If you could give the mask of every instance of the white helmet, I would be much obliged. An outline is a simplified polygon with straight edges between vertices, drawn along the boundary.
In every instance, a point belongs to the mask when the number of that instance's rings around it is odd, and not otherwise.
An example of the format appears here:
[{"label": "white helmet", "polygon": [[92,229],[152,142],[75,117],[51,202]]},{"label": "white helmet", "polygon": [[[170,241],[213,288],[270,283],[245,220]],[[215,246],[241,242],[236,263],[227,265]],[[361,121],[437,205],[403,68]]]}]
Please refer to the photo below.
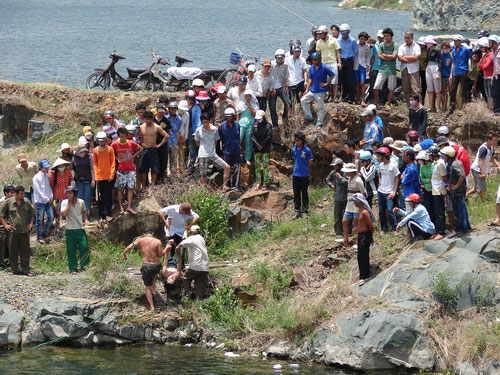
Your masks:
[{"label": "white helmet", "polygon": [[316,32],[318,33],[322,32],[320,33],[328,33],[328,29],[326,25],[322,25],[318,27]]},{"label": "white helmet", "polygon": [[376,111],[377,108],[375,104],[370,104],[365,108],[368,110],[373,112]]},{"label": "white helmet", "polygon": [[282,49],[277,49],[275,52],[275,57],[284,57],[285,55],[285,51]]},{"label": "white helmet", "polygon": [[341,24],[339,28],[340,33],[345,32],[349,33],[350,31],[350,26],[348,24],[344,23],[345,24]]},{"label": "white helmet", "polygon": [[131,133],[135,134],[136,132],[136,126],[132,124],[129,124],[125,126],[125,130],[126,129],[128,133]]},{"label": "white helmet", "polygon": [[420,144],[416,144],[413,146],[413,150],[416,152],[419,152],[423,150]]},{"label": "white helmet", "polygon": [[193,80],[192,84],[193,86],[197,86],[204,87],[204,83],[202,79],[197,78]]},{"label": "white helmet", "polygon": [[448,127],[446,126],[440,126],[437,131],[438,136],[439,135],[443,135],[448,136],[450,132]]},{"label": "white helmet", "polygon": [[103,141],[107,140],[107,136],[105,132],[101,131],[96,134],[96,140],[99,141]]},{"label": "white helmet", "polygon": [[181,100],[180,102],[179,100],[178,109],[184,111],[190,110],[189,109],[188,105],[187,100]]},{"label": "white helmet", "polygon": [[226,116],[234,116],[235,114],[235,110],[232,108],[230,107],[225,109],[224,114]]},{"label": "white helmet", "polygon": [[429,156],[426,151],[421,151],[417,154],[416,159],[419,160],[430,160],[429,157]]},{"label": "white helmet", "polygon": [[489,42],[487,37],[482,37],[478,40],[478,44],[481,48],[482,47],[488,48],[489,46]]}]

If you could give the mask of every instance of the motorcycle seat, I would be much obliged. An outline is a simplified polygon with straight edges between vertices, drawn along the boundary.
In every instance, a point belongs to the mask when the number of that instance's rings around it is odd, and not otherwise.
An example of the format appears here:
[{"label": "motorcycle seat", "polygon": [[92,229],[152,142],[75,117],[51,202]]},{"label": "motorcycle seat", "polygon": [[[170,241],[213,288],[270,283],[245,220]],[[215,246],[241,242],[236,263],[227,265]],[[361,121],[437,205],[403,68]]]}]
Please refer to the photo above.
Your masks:
[{"label": "motorcycle seat", "polygon": [[213,75],[220,74],[224,72],[224,69],[206,68],[204,68],[203,71],[206,75]]},{"label": "motorcycle seat", "polygon": [[167,73],[171,75],[177,79],[178,80],[187,80],[191,79],[191,80],[202,74],[202,70],[200,68],[192,67],[171,67],[167,69]]},{"label": "motorcycle seat", "polygon": [[135,68],[127,67],[126,69],[130,75],[130,73],[132,73],[139,74],[143,72],[148,70],[148,68]]}]

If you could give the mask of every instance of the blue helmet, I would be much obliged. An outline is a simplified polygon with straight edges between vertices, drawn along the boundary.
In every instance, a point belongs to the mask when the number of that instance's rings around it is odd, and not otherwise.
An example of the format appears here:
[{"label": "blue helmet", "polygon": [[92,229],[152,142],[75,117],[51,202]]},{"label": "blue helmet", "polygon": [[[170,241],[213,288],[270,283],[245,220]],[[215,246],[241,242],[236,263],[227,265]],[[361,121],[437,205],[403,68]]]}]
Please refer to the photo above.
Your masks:
[{"label": "blue helmet", "polygon": [[372,154],[368,151],[361,151],[359,159],[363,161],[366,160],[372,160]]},{"label": "blue helmet", "polygon": [[318,52],[314,52],[313,54],[312,52],[311,59],[317,58],[318,59],[322,58],[321,57],[320,54]]}]

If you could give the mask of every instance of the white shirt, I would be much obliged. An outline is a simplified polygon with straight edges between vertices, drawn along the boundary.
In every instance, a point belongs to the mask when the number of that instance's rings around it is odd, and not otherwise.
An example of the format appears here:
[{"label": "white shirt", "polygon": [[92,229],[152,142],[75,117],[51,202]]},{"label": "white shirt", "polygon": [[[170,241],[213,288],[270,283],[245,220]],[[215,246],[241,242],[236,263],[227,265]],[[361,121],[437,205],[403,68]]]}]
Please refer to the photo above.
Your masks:
[{"label": "white shirt", "polygon": [[49,203],[49,201],[53,199],[53,193],[51,188],[48,174],[41,170],[33,177],[33,195],[34,203],[41,203],[45,204]]},{"label": "white shirt", "polygon": [[398,168],[394,164],[390,162],[386,164],[383,162],[379,164],[379,173],[381,177],[381,182],[378,188],[378,192],[385,194],[391,194],[394,190],[395,186],[396,178],[400,173]]},{"label": "white shirt", "polygon": [[[240,92],[238,86],[235,86],[228,91],[227,98],[228,98],[233,101],[235,108],[241,101],[245,102],[244,93],[245,89],[243,92]],[[259,108],[257,99],[254,93],[253,92],[251,99],[251,101],[252,107],[256,107]]]},{"label": "white shirt", "polygon": [[290,56],[285,59],[285,61],[288,66],[288,85],[293,86],[297,85],[304,81],[304,72],[307,66],[306,60],[301,56],[297,59],[294,58],[294,56]]},{"label": "white shirt", "polygon": [[479,148],[477,152],[476,157],[471,167],[471,169],[479,173],[480,173],[479,161],[480,155],[483,159],[483,168],[485,173],[488,174],[490,169],[490,162],[494,154],[494,147],[488,147],[487,143],[483,143]]},{"label": "white shirt", "polygon": [[190,236],[181,242],[181,246],[188,250],[188,263],[185,268],[195,271],[209,271],[209,266],[208,253],[206,245],[204,238],[200,234]]},{"label": "white shirt", "polygon": [[[77,199],[75,206],[71,205],[68,213],[66,217],[66,230],[75,230],[83,228],[83,213],[86,209],[83,199]],[[67,208],[68,204],[68,199],[64,199],[61,203],[61,213]]]},{"label": "white shirt", "polygon": [[262,92],[262,86],[260,81],[256,73],[254,73],[254,77],[251,81],[248,77],[247,85],[246,88],[252,91],[255,96],[257,97],[261,97],[263,95]]},{"label": "white shirt", "polygon": [[[179,211],[180,205],[172,205],[162,208],[161,211],[162,213],[167,220],[172,219],[170,226],[170,235],[177,235],[181,237],[183,236],[185,228],[185,223],[187,220],[191,220],[200,216],[191,209],[191,214],[183,214]],[[166,234],[166,227],[165,232]]]},{"label": "white shirt", "polygon": [[367,77],[368,79],[368,74],[369,72],[372,53],[370,47],[367,42],[363,45],[359,45],[359,41],[358,43],[358,53],[354,69],[357,70],[359,66],[360,65],[364,67],[366,69]]},{"label": "white shirt", "polygon": [[216,157],[216,143],[220,138],[218,130],[216,127],[210,124],[210,130],[205,130],[203,126],[197,128],[194,135],[194,139],[196,142],[200,142],[198,153],[198,157],[201,158]]},{"label": "white shirt", "polygon": [[[419,45],[414,41],[409,47],[405,42],[400,46],[398,50],[398,56],[402,56],[421,55],[421,49]],[[413,74],[419,71],[419,58],[415,62],[411,63],[402,63],[400,68],[401,72],[405,69],[407,69],[409,74]]]}]

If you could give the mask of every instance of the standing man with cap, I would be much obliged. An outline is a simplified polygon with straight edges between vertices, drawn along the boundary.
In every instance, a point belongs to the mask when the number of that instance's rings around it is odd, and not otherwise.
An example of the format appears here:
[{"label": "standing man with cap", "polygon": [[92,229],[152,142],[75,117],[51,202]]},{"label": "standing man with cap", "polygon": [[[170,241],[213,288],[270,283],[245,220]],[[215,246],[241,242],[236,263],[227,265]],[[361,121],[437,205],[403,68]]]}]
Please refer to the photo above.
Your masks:
[{"label": "standing man with cap", "polygon": [[[30,260],[31,254],[29,233],[31,232],[36,214],[35,208],[24,196],[25,190],[23,186],[17,186],[15,189],[15,196],[8,199],[5,202],[0,208],[0,223],[8,233],[8,237],[9,259],[11,270],[10,274],[23,274],[27,276],[33,276],[30,272]],[[20,263],[21,269],[18,268]]]},{"label": "standing man with cap", "polygon": [[[45,158],[39,162],[39,167],[40,169],[33,179],[33,200],[35,204],[36,212],[36,227],[37,241],[43,244],[46,242],[42,239],[47,236],[51,227],[54,218],[52,205],[53,199],[53,194],[48,173],[51,165]],[[46,219],[45,223],[42,222],[44,213],[46,215]],[[24,198],[24,191],[23,196]]]},{"label": "standing man with cap", "polygon": [[25,196],[31,203],[32,199],[32,182],[33,178],[38,172],[38,165],[34,162],[29,162],[25,153],[18,154],[18,163],[20,163],[16,165],[16,171],[18,175],[21,179],[21,184],[25,189]]},{"label": "standing man with cap", "polygon": [[173,101],[168,104],[168,113],[166,117],[169,122],[171,127],[170,134],[169,138],[167,142],[168,149],[167,156],[167,166],[169,169],[171,175],[177,173],[178,151],[178,137],[182,124],[182,119],[177,112],[178,112],[178,103],[175,101]]},{"label": "standing man with cap", "polygon": [[112,221],[111,213],[112,207],[112,196],[113,182],[115,175],[116,160],[114,149],[107,144],[107,138],[105,132],[98,132],[96,138],[98,142],[98,147],[93,148],[93,158],[95,179],[98,189],[99,223],[100,225],[105,221]]},{"label": "standing man with cap", "polygon": [[313,64],[309,70],[305,93],[301,99],[301,103],[305,118],[306,121],[312,122],[313,120],[310,107],[310,102],[315,102],[317,106],[317,118],[316,125],[320,127],[323,125],[325,96],[329,86],[335,76],[333,72],[326,65],[321,63],[321,56],[316,51],[310,56]]},{"label": "standing man with cap", "polygon": [[338,64],[341,60],[340,51],[340,46],[336,38],[332,36],[328,35],[328,30],[325,25],[321,25],[316,32],[320,37],[316,43],[316,51],[320,54],[323,65],[324,64],[334,73],[334,77],[331,83],[330,88],[330,93],[332,100],[336,100],[337,96],[338,82]]},{"label": "standing man with cap", "polygon": [[275,51],[275,60],[272,61],[271,69],[271,73],[274,83],[274,87],[270,96],[269,102],[269,106],[273,128],[278,128],[278,116],[276,106],[278,97],[280,98],[283,104],[283,110],[282,121],[285,122],[288,120],[288,107],[290,104],[290,100],[287,94],[287,83],[289,71],[288,65],[285,61],[285,52],[282,48]]},{"label": "standing man with cap", "polygon": [[233,87],[229,90],[227,94],[227,98],[231,100],[235,107],[239,104],[240,101],[245,101],[244,94],[247,85],[248,79],[246,76],[242,75],[240,77],[239,75],[237,82],[237,86]]},{"label": "standing man with cap", "polygon": [[421,88],[420,83],[420,64],[421,48],[414,40],[414,36],[412,31],[407,31],[404,35],[405,43],[400,46],[398,50],[398,58],[401,63],[400,71],[401,69],[403,91],[406,98],[407,104],[409,106],[410,94],[415,94],[420,95]]},{"label": "standing man with cap", "polygon": [[185,167],[186,145],[187,141],[189,137],[190,121],[190,117],[188,104],[186,100],[180,100],[178,106],[178,113],[181,118],[181,126],[178,133],[178,167],[181,174],[185,174]]},{"label": "standing man with cap", "polygon": [[449,80],[451,84],[450,101],[450,114],[455,110],[457,105],[456,96],[459,84],[461,85],[462,103],[468,103],[470,94],[468,90],[467,80],[469,71],[469,64],[472,57],[472,52],[466,45],[462,45],[464,38],[460,35],[456,35],[454,38],[454,42],[455,48],[453,48],[451,53],[452,57],[452,61],[451,72]]},{"label": "standing man with cap", "polygon": [[262,69],[255,74],[260,83],[262,88],[262,96],[257,98],[259,103],[259,109],[266,111],[268,101],[270,101],[270,97],[272,93],[274,86],[274,82],[273,78],[271,74],[271,61],[268,59],[262,61]]},{"label": "standing man with cap", "polygon": [[110,141],[108,142],[110,143],[114,142],[118,139],[117,130],[120,127],[124,127],[125,125],[116,119],[115,120],[115,115],[113,111],[112,110],[108,110],[104,112],[104,117],[105,123],[102,128],[102,131],[105,132]]},{"label": "standing man with cap", "polygon": [[220,125],[218,131],[224,160],[230,167],[230,173],[231,177],[228,183],[228,188],[238,189],[239,181],[239,172],[241,152],[240,145],[240,128],[239,123],[235,120],[236,116],[236,112],[232,107],[228,107],[225,111],[225,120]]},{"label": "standing man with cap", "polygon": [[[3,261],[7,259],[9,255],[8,246],[8,239],[7,232],[4,226],[0,222],[0,269],[7,268],[8,266],[8,261],[7,264]],[[2,207],[8,199],[15,196],[15,187],[11,184],[6,184],[3,189],[4,196],[0,200],[0,217],[1,215]]]},{"label": "standing man with cap", "polygon": [[69,270],[71,274],[76,274],[78,271],[78,263],[76,255],[77,247],[79,251],[80,265],[80,270],[84,271],[89,262],[87,237],[83,226],[88,224],[87,211],[83,200],[77,198],[78,192],[76,186],[71,185],[66,190],[67,199],[63,200],[61,204],[61,213],[66,221],[66,231],[65,235],[66,239],[66,246]]},{"label": "standing man with cap", "polygon": [[393,36],[394,34],[391,28],[385,28],[383,31],[384,42],[380,43],[377,53],[380,60],[380,66],[378,74],[374,84],[374,103],[377,107],[379,103],[379,91],[383,89],[385,82],[388,81],[388,88],[389,92],[387,98],[386,109],[390,111],[395,88],[397,84],[396,65],[398,46],[393,40]]},{"label": "standing man with cap", "polygon": [[339,236],[343,234],[342,227],[342,222],[343,216],[347,203],[347,191],[348,179],[342,171],[343,165],[343,161],[339,158],[335,158],[330,165],[334,169],[327,175],[326,182],[330,189],[334,189],[334,226],[335,234]]},{"label": "standing man with cap", "polygon": [[246,88],[247,90],[251,90],[253,94],[256,98],[262,97],[262,86],[256,74],[256,69],[255,65],[251,64],[252,65],[249,65],[247,69],[248,75],[247,87]]},{"label": "standing man with cap", "polygon": [[69,144],[65,142],[61,144],[60,149],[56,150],[62,155],[59,157],[66,161],[70,164],[70,167],[72,165],[73,155],[74,157],[73,151]]},{"label": "standing man with cap", "polygon": [[352,196],[357,193],[361,193],[365,198],[366,194],[366,191],[363,180],[358,174],[358,170],[353,163],[346,163],[342,169],[342,170],[346,175],[348,179],[347,192],[347,203],[342,222],[343,229],[344,245],[347,246],[349,245],[349,236],[351,229],[351,222],[355,224],[357,220],[358,216],[358,208],[351,199]]},{"label": "standing man with cap", "polygon": [[261,182],[256,189],[268,189],[270,180],[269,173],[269,164],[272,135],[272,125],[267,121],[265,112],[261,110],[258,110],[255,116],[255,120],[252,127],[251,136],[253,147],[255,163],[256,180],[261,179]]},{"label": "standing man with cap", "polygon": [[339,78],[342,89],[342,98],[352,105],[355,101],[355,87],[356,79],[354,71],[354,67],[358,52],[358,43],[353,37],[349,36],[350,28],[348,24],[342,24],[340,27],[340,32],[341,36],[337,39],[340,46],[341,63],[338,64]]},{"label": "standing man with cap", "polygon": [[215,122],[215,126],[219,127],[221,123],[225,121],[225,113],[226,109],[231,108],[234,110],[235,108],[234,102],[231,99],[227,98],[226,92],[227,88],[223,85],[220,85],[217,89],[217,98],[214,102]]},{"label": "standing man with cap", "polygon": [[[162,143],[164,136],[158,132],[156,142],[162,145],[157,147],[158,152],[159,166],[159,172],[157,178],[157,182],[162,182],[166,176],[167,163],[168,159],[168,143],[169,135],[166,135],[167,141]],[[156,108],[157,112],[154,118],[153,122],[161,128],[165,133],[170,134],[171,128],[171,124],[165,115],[166,111],[165,106],[161,103],[157,103]]]},{"label": "standing man with cap", "polygon": [[[370,91],[369,95],[373,100],[373,93],[374,87],[378,74],[380,67],[381,60],[378,55],[379,45],[384,42],[383,30],[378,30],[377,35],[377,40],[374,44],[371,37],[368,42],[371,44],[371,50],[372,56],[371,61],[370,82]],[[372,102],[376,105],[378,103]]]},{"label": "standing man with cap", "polygon": [[288,66],[288,87],[290,95],[290,107],[291,113],[294,113],[295,108],[295,104],[300,102],[300,98],[301,98],[305,90],[304,82],[307,77],[307,64],[305,59],[301,55],[301,46],[295,43],[292,47],[293,54],[289,56],[285,60],[285,62]]}]

